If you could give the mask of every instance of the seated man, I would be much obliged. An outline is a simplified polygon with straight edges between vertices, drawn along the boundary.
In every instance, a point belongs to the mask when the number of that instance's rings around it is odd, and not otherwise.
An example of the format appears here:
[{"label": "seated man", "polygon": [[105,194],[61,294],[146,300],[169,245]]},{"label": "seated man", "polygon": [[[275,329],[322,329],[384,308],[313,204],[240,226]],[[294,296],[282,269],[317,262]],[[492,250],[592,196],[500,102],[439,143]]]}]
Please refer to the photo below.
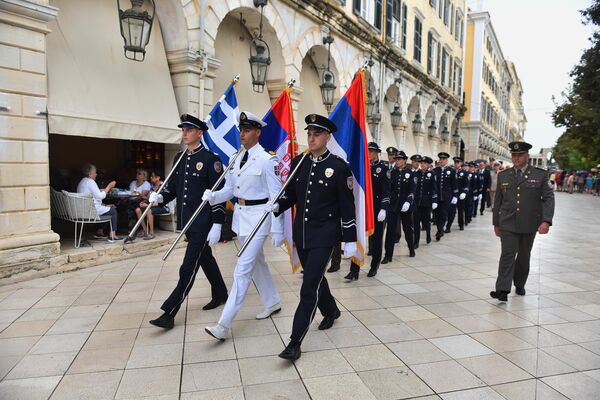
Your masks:
[{"label": "seated man", "polygon": [[[138,220],[142,215],[145,208],[149,206],[151,207],[146,216],[149,229],[147,234],[146,221],[142,221],[142,229],[140,232],[145,240],[150,240],[154,238],[154,214],[166,214],[170,212],[167,204],[154,202],[150,204],[147,199],[149,197],[149,193],[144,196],[146,200],[141,201],[135,210]],[[157,171],[153,171],[150,178],[152,185],[151,192],[157,192],[162,184],[161,177],[161,173]]]},{"label": "seated man", "polygon": [[[103,205],[102,201],[110,190],[115,187],[116,183],[115,181],[111,181],[104,189],[100,190],[95,180],[97,176],[97,171],[95,166],[91,164],[87,164],[82,168],[83,177],[77,187],[77,193],[84,194],[92,194],[94,204],[99,216],[110,216],[111,219],[112,229],[107,240],[111,243],[117,240],[122,240],[121,237],[116,236],[117,220],[117,211],[115,205]],[[103,233],[102,228],[99,228],[93,238],[100,239],[106,237]]]}]

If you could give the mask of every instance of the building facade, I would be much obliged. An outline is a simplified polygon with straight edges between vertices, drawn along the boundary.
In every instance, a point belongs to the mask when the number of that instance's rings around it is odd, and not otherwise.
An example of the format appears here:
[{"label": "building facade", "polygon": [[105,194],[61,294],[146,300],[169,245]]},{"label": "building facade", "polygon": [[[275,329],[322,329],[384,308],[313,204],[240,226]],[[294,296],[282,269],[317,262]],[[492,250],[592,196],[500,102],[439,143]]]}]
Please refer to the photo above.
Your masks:
[{"label": "building facade", "polygon": [[513,140],[520,140],[524,134],[526,123],[522,100],[523,90],[513,63],[505,59],[500,44],[493,27],[489,13],[484,11],[470,11],[468,15],[465,62],[465,102],[467,110],[463,118],[463,137],[465,141],[465,158],[470,159],[490,159],[506,161],[511,159],[507,144]]},{"label": "building facade", "polygon": [[[373,111],[368,117],[370,137],[384,147],[393,145],[409,154],[418,153],[435,157],[440,150],[455,154],[461,149],[459,121],[463,92],[467,14],[466,0],[270,0],[261,13],[252,0],[156,0],[156,14],[144,62],[125,60],[115,0],[1,0],[0,5],[0,171],[0,267],[4,275],[25,268],[39,268],[41,261],[60,255],[60,238],[50,212],[50,186],[75,172],[84,162],[92,162],[108,176],[126,182],[128,176],[119,177],[120,171],[161,166],[167,171],[179,146],[178,114],[206,115],[236,75],[241,76],[236,89],[239,107],[263,116],[289,80],[295,79],[292,96],[300,147],[307,143],[302,129],[304,117],[310,113],[329,113],[322,101],[319,87],[329,54],[322,38],[330,35],[334,40],[330,47],[330,67],[336,82],[335,100],[339,99],[349,86],[355,73],[367,63],[369,102]],[[252,39],[261,27],[264,39],[269,46],[271,62],[264,92],[254,92],[248,60]]]}]

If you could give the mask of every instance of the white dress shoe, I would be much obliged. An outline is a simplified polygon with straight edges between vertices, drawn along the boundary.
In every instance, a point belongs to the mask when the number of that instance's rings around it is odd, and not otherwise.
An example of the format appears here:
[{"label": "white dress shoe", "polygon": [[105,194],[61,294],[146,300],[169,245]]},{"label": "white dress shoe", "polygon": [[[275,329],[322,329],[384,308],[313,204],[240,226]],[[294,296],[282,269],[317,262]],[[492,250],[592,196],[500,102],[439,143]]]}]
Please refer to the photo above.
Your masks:
[{"label": "white dress shoe", "polygon": [[282,304],[278,303],[274,305],[265,309],[260,313],[256,315],[256,319],[260,320],[263,319],[269,318],[272,314],[275,314],[281,311],[281,305]]},{"label": "white dress shoe", "polygon": [[229,334],[229,329],[219,324],[215,325],[217,326],[210,327],[206,327],[205,330],[208,334],[217,339],[223,341],[228,338],[230,337]]}]

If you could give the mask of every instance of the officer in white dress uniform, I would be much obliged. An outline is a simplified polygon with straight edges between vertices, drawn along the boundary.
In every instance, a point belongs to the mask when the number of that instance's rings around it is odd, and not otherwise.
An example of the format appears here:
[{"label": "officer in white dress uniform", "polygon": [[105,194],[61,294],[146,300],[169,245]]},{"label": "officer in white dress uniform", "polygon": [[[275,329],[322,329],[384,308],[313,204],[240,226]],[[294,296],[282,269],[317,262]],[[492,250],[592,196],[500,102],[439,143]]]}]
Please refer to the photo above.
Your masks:
[{"label": "officer in white dress uniform", "polygon": [[[273,202],[282,185],[279,175],[279,163],[277,157],[270,154],[258,143],[261,130],[267,124],[250,112],[241,112],[239,116],[239,125],[241,142],[244,148],[242,153],[236,158],[234,167],[227,173],[225,187],[217,192],[205,191],[203,198],[213,204],[219,204],[234,197],[238,198],[233,215],[232,230],[237,233],[240,243],[243,244],[263,214],[267,202]],[[229,295],[217,326],[204,328],[207,333],[220,340],[228,338],[233,320],[242,305],[250,284],[254,280],[265,309],[255,318],[264,319],[281,310],[280,297],[264,257],[263,245],[270,231],[272,235],[272,244],[277,247],[282,246],[284,239],[283,217],[274,217],[272,213],[266,220],[242,255],[238,259],[234,274],[234,280]]]}]

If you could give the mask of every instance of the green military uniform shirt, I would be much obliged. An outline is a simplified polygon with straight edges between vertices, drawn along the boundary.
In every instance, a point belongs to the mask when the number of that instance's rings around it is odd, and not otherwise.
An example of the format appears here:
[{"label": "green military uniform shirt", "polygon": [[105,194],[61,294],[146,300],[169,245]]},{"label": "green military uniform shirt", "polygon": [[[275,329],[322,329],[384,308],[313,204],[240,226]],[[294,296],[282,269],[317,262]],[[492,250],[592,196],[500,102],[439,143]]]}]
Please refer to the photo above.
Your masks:
[{"label": "green military uniform shirt", "polygon": [[518,172],[514,167],[498,173],[498,183],[494,201],[493,218],[493,225],[499,227],[501,231],[505,230],[516,233],[535,233],[542,222],[548,222],[551,226],[554,210],[554,195],[552,187],[549,183],[547,171],[528,165],[524,172]]}]

